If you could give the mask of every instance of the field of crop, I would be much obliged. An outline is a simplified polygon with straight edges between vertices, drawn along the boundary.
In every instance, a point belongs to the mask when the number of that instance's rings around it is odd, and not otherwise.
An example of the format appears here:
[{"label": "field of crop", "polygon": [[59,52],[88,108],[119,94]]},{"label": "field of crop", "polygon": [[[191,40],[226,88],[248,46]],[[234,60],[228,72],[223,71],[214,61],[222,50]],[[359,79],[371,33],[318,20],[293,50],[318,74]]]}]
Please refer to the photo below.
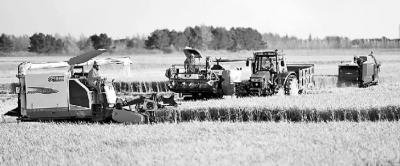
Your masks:
[{"label": "field of crop", "polygon": [[[243,98],[232,98],[228,96],[221,100],[195,101],[182,102],[175,110],[165,110],[158,113],[158,124],[148,125],[103,124],[83,123],[41,123],[33,122],[17,124],[15,118],[5,117],[5,123],[0,123],[0,165],[100,165],[105,162],[114,165],[400,165],[400,122],[400,50],[374,50],[376,58],[382,62],[379,85],[368,88],[358,88],[352,87],[336,88],[337,65],[344,61],[350,61],[354,55],[366,55],[372,50],[287,50],[286,55],[289,63],[315,63],[316,89],[308,94],[296,96],[282,96]],[[183,63],[184,54],[167,54],[165,55],[140,55],[130,56],[134,63],[131,70],[131,77],[123,78],[117,74],[120,66],[116,65],[101,66],[101,73],[120,82],[125,82],[144,91],[164,91],[162,83],[167,80],[164,75],[165,69],[171,65]],[[0,60],[0,84],[16,82],[15,75],[20,58],[5,57]],[[0,115],[16,107],[16,95],[0,94]],[[66,60],[70,57],[24,57],[24,60],[35,61],[46,61],[50,59],[54,61]],[[244,72],[243,77],[248,77],[250,69],[243,62],[224,65],[228,69],[242,67]],[[229,53],[229,57],[251,57],[251,52]],[[178,111],[178,123],[168,123],[172,118],[171,111]],[[206,52],[205,55],[218,56],[228,56],[223,52]],[[54,72],[49,70],[40,70],[34,72]],[[62,73],[64,69],[56,69]]]},{"label": "field of crop", "polygon": [[400,130],[398,122],[364,122],[360,123],[344,122],[320,123],[231,123],[209,122],[193,122],[191,123],[144,125],[126,125],[112,124],[108,125],[92,124],[66,124],[44,123],[0,124],[1,141],[0,146],[0,165],[396,165],[400,164],[399,137]]}]

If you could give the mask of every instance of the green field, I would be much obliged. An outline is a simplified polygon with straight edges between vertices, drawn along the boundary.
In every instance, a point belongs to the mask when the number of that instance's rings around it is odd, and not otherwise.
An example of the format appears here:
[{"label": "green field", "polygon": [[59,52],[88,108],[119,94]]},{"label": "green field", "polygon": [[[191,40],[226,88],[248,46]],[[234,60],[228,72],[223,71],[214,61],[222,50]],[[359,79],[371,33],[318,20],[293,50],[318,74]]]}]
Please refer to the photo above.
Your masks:
[{"label": "green field", "polygon": [[[183,102],[175,111],[179,112],[179,123],[160,122],[171,118],[168,110],[159,113],[160,123],[152,125],[97,124],[89,123],[47,123],[31,122],[17,123],[15,118],[5,117],[5,123],[0,123],[0,165],[99,165],[109,163],[105,165],[400,165],[400,121],[400,50],[285,50],[288,63],[311,63],[315,65],[316,81],[316,88],[313,93],[296,96],[281,96],[245,98],[232,98],[228,96],[221,100],[195,101]],[[166,68],[173,64],[183,64],[184,55],[175,53],[159,55],[134,55],[130,56],[134,63],[131,69],[131,76],[127,78],[118,75],[119,65],[103,65],[100,70],[103,75],[121,81],[166,81],[164,74]],[[337,65],[344,61],[351,61],[354,55],[366,55],[373,51],[376,58],[382,62],[379,85],[368,88],[345,87],[347,88],[336,88]],[[17,82],[15,76],[21,57],[5,57],[0,60],[0,83]],[[17,106],[16,95],[0,95],[0,115]],[[227,57],[251,57],[251,52],[228,53],[224,52],[205,52],[204,55]],[[70,57],[42,57],[23,57],[24,60],[40,62],[66,60]],[[243,78],[249,77],[250,69],[242,62],[222,65],[229,69],[243,67]],[[52,70],[38,70],[37,72],[55,72]],[[60,73],[65,69],[57,69]]]}]

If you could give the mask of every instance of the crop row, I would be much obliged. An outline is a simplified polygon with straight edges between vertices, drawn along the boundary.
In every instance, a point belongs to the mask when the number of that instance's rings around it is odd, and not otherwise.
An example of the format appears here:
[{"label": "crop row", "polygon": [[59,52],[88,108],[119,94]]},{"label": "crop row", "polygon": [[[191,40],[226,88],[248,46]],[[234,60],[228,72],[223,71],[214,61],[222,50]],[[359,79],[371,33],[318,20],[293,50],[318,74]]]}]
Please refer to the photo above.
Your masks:
[{"label": "crop row", "polygon": [[[195,121],[233,121],[237,122],[256,121],[277,121],[300,122],[318,122],[341,121],[398,121],[400,118],[400,87],[387,88],[381,87],[377,88],[360,89],[358,88],[342,88],[317,94],[307,94],[296,96],[282,96],[260,97],[236,98],[230,98],[218,100],[196,101],[177,101],[181,104],[177,107],[162,109],[156,112],[156,121],[161,122],[176,121],[180,122]],[[0,111],[2,113],[16,107],[16,99],[9,96],[0,100]]]},{"label": "crop row", "polygon": [[397,121],[400,119],[400,90],[395,91],[367,89],[353,91],[356,88],[350,88],[341,91],[347,91],[346,94],[338,92],[322,94],[309,94],[297,96],[275,96],[264,98],[260,97],[246,98],[215,100],[191,102],[184,102],[179,107],[158,112],[158,121],[167,121],[175,118],[173,114],[177,115],[176,119],[179,121],[237,121],[241,122],[248,121],[290,121],[294,122],[303,121],[307,122],[336,121],[376,121],[380,120]]}]

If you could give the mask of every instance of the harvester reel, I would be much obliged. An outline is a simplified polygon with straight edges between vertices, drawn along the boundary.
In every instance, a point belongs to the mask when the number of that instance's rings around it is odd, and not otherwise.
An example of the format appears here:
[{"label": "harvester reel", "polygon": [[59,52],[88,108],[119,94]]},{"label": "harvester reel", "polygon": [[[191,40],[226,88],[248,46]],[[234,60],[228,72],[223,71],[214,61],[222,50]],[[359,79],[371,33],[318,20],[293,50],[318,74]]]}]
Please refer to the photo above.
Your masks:
[{"label": "harvester reel", "polygon": [[290,75],[285,85],[285,94],[288,95],[295,96],[293,95],[298,95],[299,93],[299,91],[298,84],[296,76],[292,75]]}]

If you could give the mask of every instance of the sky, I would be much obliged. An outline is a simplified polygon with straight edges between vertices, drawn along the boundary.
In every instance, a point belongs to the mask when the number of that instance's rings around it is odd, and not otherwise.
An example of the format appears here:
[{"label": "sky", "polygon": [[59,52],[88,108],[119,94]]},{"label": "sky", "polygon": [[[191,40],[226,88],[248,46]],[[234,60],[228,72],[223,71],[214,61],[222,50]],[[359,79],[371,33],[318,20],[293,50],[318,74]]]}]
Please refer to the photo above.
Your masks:
[{"label": "sky", "polygon": [[288,35],[306,39],[310,36],[321,38],[328,36],[343,36],[351,39],[364,38],[380,38],[384,36],[388,38],[400,38],[400,0],[274,0],[111,0],[6,0],[0,0],[0,33],[20,36],[25,34],[30,36],[36,33],[68,35],[69,34],[77,38],[81,36],[89,36],[95,34],[105,33],[114,39],[118,39],[136,36],[147,36],[155,30],[167,28],[171,30],[182,31],[189,26],[201,25],[230,28],[235,27],[251,27],[262,33],[273,33],[281,35]]}]

